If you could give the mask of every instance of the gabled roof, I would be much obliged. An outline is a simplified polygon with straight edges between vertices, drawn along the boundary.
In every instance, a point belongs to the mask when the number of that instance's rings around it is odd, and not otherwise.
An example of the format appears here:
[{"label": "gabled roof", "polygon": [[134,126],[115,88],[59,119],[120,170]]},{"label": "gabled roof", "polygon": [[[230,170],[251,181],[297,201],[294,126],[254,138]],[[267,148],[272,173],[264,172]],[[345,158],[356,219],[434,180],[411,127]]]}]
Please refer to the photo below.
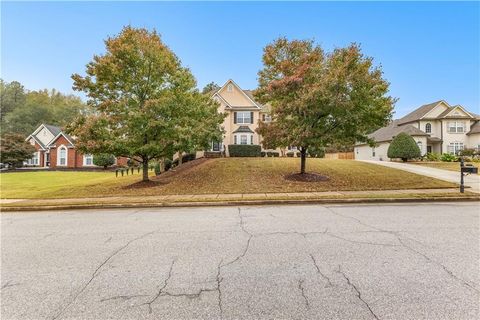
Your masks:
[{"label": "gabled roof", "polygon": [[33,139],[41,148],[45,150],[46,148],[46,147],[37,137],[33,135],[30,135],[24,140],[27,141],[31,139]]},{"label": "gabled roof", "polygon": [[472,134],[476,134],[480,133],[480,121],[475,122],[470,128],[470,131],[466,134],[468,135]]},{"label": "gabled roof", "polygon": [[[45,124],[41,124],[32,134],[28,136],[25,140],[26,141],[32,138],[44,149],[48,148],[53,143],[61,136],[63,136],[68,140],[72,147],[74,146],[74,139],[69,135],[62,131],[63,130],[59,127],[54,125]],[[38,139],[36,135],[40,132],[42,128],[46,128],[49,132],[51,132],[54,137],[53,139],[46,144],[44,144]]]},{"label": "gabled roof", "polygon": [[48,146],[52,146],[53,143],[61,136],[65,137],[65,138],[70,144],[70,146],[74,147],[74,139],[72,137],[65,133],[61,131],[48,143]]},{"label": "gabled roof", "polygon": [[398,120],[394,120],[396,121],[391,122],[388,126],[381,128],[372,133],[367,136],[372,139],[376,142],[386,142],[391,141],[394,137],[400,133],[406,133],[412,136],[430,136],[426,133],[417,128],[412,125],[408,124],[404,125],[399,125]]},{"label": "gabled roof", "polygon": [[420,119],[435,108],[436,106],[442,102],[446,103],[445,101],[441,100],[428,104],[423,105],[406,115],[402,118],[398,120],[398,124],[402,124],[411,122],[416,121]]},{"label": "gabled roof", "polygon": [[[255,108],[262,109],[263,107],[262,105],[255,101],[251,90],[244,90],[237,84],[231,79],[228,79],[222,87],[218,89],[213,91],[212,98],[213,96],[217,96],[219,97],[226,103],[228,107],[233,108]],[[238,90],[244,94],[247,99],[248,100],[252,102],[254,106],[233,106],[224,99],[219,92],[225,88],[229,83],[231,83],[235,86],[236,86]]]},{"label": "gabled roof", "polygon": [[[458,105],[456,106],[455,106],[446,110],[439,115],[438,118],[474,118],[474,116],[464,109],[462,106]],[[455,109],[459,109],[466,115],[458,116],[454,116],[456,115],[450,116],[450,115]]]}]

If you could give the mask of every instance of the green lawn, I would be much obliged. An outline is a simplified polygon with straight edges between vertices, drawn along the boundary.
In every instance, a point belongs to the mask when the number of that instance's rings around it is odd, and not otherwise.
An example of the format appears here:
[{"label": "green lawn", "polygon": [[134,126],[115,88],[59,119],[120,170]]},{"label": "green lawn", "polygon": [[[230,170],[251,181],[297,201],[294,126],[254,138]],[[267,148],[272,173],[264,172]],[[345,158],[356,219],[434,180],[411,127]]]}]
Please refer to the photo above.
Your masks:
[{"label": "green lawn", "polygon": [[67,198],[117,196],[132,196],[178,194],[241,193],[321,191],[350,190],[379,190],[437,188],[455,187],[455,184],[373,164],[348,160],[307,159],[307,171],[329,176],[329,181],[313,182],[286,181],[283,176],[299,170],[299,158],[220,158],[197,162],[191,162],[153,179],[157,182],[146,186],[133,184],[141,179],[141,173],[117,178],[113,172],[36,172],[8,173],[0,175],[1,197],[30,199],[47,198]]},{"label": "green lawn", "polygon": [[[413,164],[418,165],[432,167],[434,168],[460,172],[460,163],[458,162],[413,162]],[[480,163],[468,163],[476,167],[480,167]]]}]

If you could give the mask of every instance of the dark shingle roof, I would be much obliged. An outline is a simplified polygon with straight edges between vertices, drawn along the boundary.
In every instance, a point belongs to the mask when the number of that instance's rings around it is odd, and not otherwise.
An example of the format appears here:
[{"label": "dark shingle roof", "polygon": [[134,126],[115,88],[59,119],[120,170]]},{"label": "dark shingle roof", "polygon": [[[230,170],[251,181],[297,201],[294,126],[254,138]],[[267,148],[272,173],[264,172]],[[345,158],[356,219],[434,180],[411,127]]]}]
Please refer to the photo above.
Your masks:
[{"label": "dark shingle roof", "polygon": [[467,134],[467,135],[480,133],[480,121],[475,122],[471,127],[470,130]]},{"label": "dark shingle roof", "polygon": [[398,124],[401,124],[410,122],[418,120],[429,112],[443,100],[440,100],[429,104],[423,105],[405,116],[402,118],[398,120]]},{"label": "dark shingle roof", "polygon": [[232,132],[235,133],[253,133],[253,131],[247,126],[240,126],[239,128]]},{"label": "dark shingle roof", "polygon": [[45,127],[55,136],[57,136],[61,131],[62,133],[62,129],[60,127],[52,125],[44,124]]},{"label": "dark shingle roof", "polygon": [[409,134],[411,136],[428,136],[430,135],[424,132],[410,124],[404,125],[398,125],[398,120],[395,120],[387,126],[379,129],[367,136],[372,139],[376,142],[386,142],[390,141],[397,135],[402,132]]}]

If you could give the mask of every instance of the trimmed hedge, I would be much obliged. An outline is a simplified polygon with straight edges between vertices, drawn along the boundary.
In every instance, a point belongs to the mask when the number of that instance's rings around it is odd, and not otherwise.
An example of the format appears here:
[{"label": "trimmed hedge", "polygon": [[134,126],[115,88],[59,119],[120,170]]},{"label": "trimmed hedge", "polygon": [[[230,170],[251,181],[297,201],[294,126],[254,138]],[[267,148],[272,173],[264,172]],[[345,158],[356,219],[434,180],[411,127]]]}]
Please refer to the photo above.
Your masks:
[{"label": "trimmed hedge", "polygon": [[396,135],[390,144],[386,155],[390,158],[399,158],[405,162],[409,159],[420,158],[421,154],[420,150],[417,144],[413,138],[409,135],[403,132]]},{"label": "trimmed hedge", "polygon": [[229,156],[232,157],[260,157],[261,155],[261,146],[259,145],[228,145]]}]

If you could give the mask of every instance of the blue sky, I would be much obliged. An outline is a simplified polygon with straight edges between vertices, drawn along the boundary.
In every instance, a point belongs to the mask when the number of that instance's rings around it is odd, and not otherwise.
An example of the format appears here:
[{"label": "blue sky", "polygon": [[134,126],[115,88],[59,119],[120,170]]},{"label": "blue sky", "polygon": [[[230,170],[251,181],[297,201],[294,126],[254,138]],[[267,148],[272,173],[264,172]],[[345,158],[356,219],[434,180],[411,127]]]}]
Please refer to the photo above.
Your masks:
[{"label": "blue sky", "polygon": [[90,61],[93,55],[104,52],[103,38],[117,34],[125,24],[157,30],[168,45],[193,72],[200,88],[212,80],[222,85],[230,77],[245,89],[256,88],[263,47],[277,37],[284,36],[289,38],[314,39],[327,51],[354,42],[360,43],[365,54],[374,57],[375,63],[382,65],[386,77],[391,83],[391,94],[399,99],[396,106],[396,117],[404,115],[419,105],[443,99],[452,104],[461,104],[471,111],[480,113],[480,42],[479,27],[480,7],[478,2],[459,3],[441,2],[310,2],[298,3],[276,2],[210,2],[204,3],[182,2],[173,3],[157,2],[130,3],[120,2],[59,2],[37,3],[1,1],[1,77],[7,81],[18,80],[29,89],[55,88],[63,92],[72,93],[70,74],[84,72],[86,63]]}]

